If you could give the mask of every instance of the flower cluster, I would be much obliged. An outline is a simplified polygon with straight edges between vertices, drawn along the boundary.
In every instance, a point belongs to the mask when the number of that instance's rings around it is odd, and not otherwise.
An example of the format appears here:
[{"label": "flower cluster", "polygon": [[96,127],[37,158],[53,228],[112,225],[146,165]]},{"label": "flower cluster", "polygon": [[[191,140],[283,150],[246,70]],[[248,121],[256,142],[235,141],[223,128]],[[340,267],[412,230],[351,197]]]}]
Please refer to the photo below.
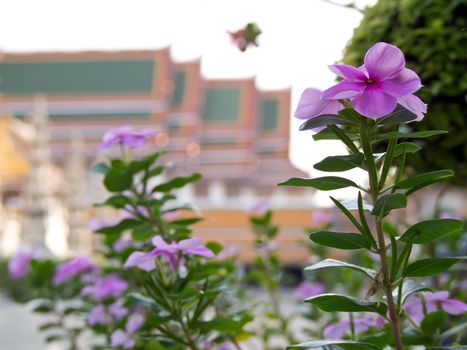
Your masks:
[{"label": "flower cluster", "polygon": [[53,280],[54,285],[58,285],[78,275],[86,273],[95,274],[98,270],[98,266],[87,257],[82,256],[78,256],[69,261],[59,265],[54,275]]},{"label": "flower cluster", "polygon": [[133,131],[129,125],[125,125],[123,126],[117,127],[110,130],[103,136],[103,141],[100,147],[101,150],[106,149],[118,144],[130,148],[137,148],[142,146],[152,137],[156,135],[156,131],[152,129],[145,129],[139,132]]}]

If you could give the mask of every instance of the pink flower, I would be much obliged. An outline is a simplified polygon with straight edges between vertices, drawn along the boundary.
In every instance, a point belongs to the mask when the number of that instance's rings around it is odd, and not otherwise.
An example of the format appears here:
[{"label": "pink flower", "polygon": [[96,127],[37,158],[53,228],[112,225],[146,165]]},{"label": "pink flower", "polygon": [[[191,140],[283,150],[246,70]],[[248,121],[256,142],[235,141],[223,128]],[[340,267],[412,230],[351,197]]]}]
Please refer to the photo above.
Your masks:
[{"label": "pink flower", "polygon": [[58,266],[55,272],[53,279],[53,283],[56,285],[60,284],[82,273],[89,272],[96,272],[98,269],[96,265],[87,257],[82,256],[78,256],[69,261],[62,264]]},{"label": "pink flower", "polygon": [[318,210],[312,213],[312,224],[321,225],[327,225],[334,221],[335,217],[334,213],[327,211]]},{"label": "pink flower", "polygon": [[123,267],[137,267],[145,271],[151,271],[155,269],[155,258],[161,256],[168,260],[173,269],[176,269],[179,262],[180,257],[184,255],[196,255],[208,258],[214,257],[214,253],[208,248],[204,246],[199,238],[191,238],[168,244],[160,235],[153,238],[152,242],[155,247],[151,252],[145,252],[137,251],[132,253],[128,258]]},{"label": "pink flower", "polygon": [[294,296],[298,299],[302,300],[322,293],[325,291],[325,286],[321,283],[314,283],[307,281],[303,281],[296,289],[294,292]]},{"label": "pink flower", "polygon": [[130,349],[134,347],[136,343],[132,335],[137,332],[141,327],[144,323],[144,319],[143,315],[139,314],[134,314],[129,317],[126,324],[125,330],[118,329],[112,333],[111,338],[111,343],[112,347],[122,347],[125,349]]},{"label": "pink flower", "polygon": [[[328,339],[342,339],[346,333],[349,333],[351,329],[351,325],[350,320],[343,320],[336,323],[332,324],[328,326],[324,329],[323,336]],[[367,331],[371,327],[380,328],[381,324],[374,319],[373,316],[365,316],[358,318],[354,318],[354,329],[356,333],[362,333]]]},{"label": "pink flower", "polygon": [[118,321],[120,320],[128,314],[128,310],[125,306],[124,308],[124,304],[123,300],[118,300],[118,301],[108,306],[108,313],[111,315]]},{"label": "pink flower", "polygon": [[[467,311],[467,304],[461,301],[454,299],[449,299],[449,291],[440,291],[433,293],[424,293],[425,302],[426,308],[427,313],[433,312],[438,310],[438,305],[442,309],[447,313],[451,315],[461,315]],[[423,300],[419,296],[415,296],[404,305],[405,309],[408,314],[415,322],[419,323],[424,319],[425,315],[423,308]]]},{"label": "pink flower", "polygon": [[121,295],[128,287],[128,283],[124,280],[116,276],[112,275],[107,277],[97,279],[94,285],[88,285],[82,289],[81,294],[90,296],[94,301],[100,301],[112,297],[117,297]]},{"label": "pink flower", "polygon": [[123,126],[117,127],[110,130],[103,136],[103,141],[100,147],[101,150],[106,149],[118,144],[131,148],[135,148],[143,146],[148,140],[152,136],[156,135],[156,131],[152,129],[145,129],[139,132],[133,131],[130,125],[125,125]]},{"label": "pink flower", "polygon": [[30,267],[30,263],[33,257],[33,252],[25,250],[20,250],[13,256],[9,259],[8,264],[8,269],[10,276],[14,279],[19,279],[25,276],[29,271]]},{"label": "pink flower", "polygon": [[401,50],[395,46],[383,42],[379,42],[372,46],[365,55],[363,66],[358,68],[352,66],[339,64],[330,66],[331,70],[340,77],[344,78],[341,82],[323,92],[323,98],[334,100],[349,98],[356,110],[363,115],[372,118],[379,118],[387,115],[394,111],[398,102],[402,104],[417,115],[420,120],[423,116],[422,102],[412,94],[422,87],[420,79],[416,73],[405,67],[405,59]]},{"label": "pink flower", "polygon": [[261,216],[265,214],[270,208],[269,202],[265,199],[263,199],[254,204],[248,211],[248,213],[252,215]]},{"label": "pink flower", "polygon": [[104,305],[100,304],[98,305],[97,305],[92,308],[88,317],[88,321],[89,325],[93,326],[96,325],[105,325],[109,322],[106,316],[106,310]]},{"label": "pink flower", "polygon": [[[330,99],[324,99],[323,96],[322,91],[316,88],[307,88],[302,94],[299,101],[297,108],[294,114],[295,117],[299,119],[305,119],[307,120],[321,115],[330,114],[335,115],[345,107],[338,101]],[[316,131],[320,131],[325,127],[319,127],[314,129]]]}]

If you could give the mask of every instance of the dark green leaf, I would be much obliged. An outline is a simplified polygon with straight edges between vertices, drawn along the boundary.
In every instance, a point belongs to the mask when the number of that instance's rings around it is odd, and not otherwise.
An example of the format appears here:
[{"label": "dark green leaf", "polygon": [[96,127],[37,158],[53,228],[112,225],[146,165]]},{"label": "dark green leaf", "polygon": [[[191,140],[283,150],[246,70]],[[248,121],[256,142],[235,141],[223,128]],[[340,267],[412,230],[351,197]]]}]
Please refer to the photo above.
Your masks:
[{"label": "dark green leaf", "polygon": [[370,250],[371,244],[370,240],[366,237],[360,234],[354,233],[335,232],[329,231],[319,231],[310,234],[310,239],[314,242],[318,244],[330,247],[347,250],[352,250],[364,248]]},{"label": "dark green leaf", "polygon": [[287,349],[318,349],[341,350],[379,350],[382,348],[370,343],[350,341],[344,340],[315,340],[313,341],[305,342],[287,347]]},{"label": "dark green leaf", "polygon": [[301,125],[299,129],[300,131],[309,130],[325,126],[331,125],[354,124],[354,123],[337,115],[320,115],[320,116],[312,118],[306,121]]},{"label": "dark green leaf", "polygon": [[407,266],[404,272],[404,276],[413,277],[423,277],[435,275],[445,271],[458,262],[464,259],[464,257],[452,257],[448,258],[432,258],[422,259],[414,262]]},{"label": "dark green leaf", "polygon": [[[324,140],[339,140],[340,138],[333,131],[328,128],[326,128],[313,135],[312,137],[315,141]],[[346,133],[350,140],[358,140],[359,136],[358,135],[353,133],[348,132]]]},{"label": "dark green leaf", "polygon": [[400,238],[401,241],[406,242],[412,241],[416,244],[425,244],[450,234],[454,234],[459,232],[462,230],[464,223],[463,221],[452,219],[440,219],[434,220],[423,221],[416,224],[410,227]]},{"label": "dark green leaf", "polygon": [[435,334],[437,329],[438,329],[442,326],[444,322],[446,317],[444,312],[442,311],[435,311],[437,312],[432,312],[427,314],[422,321],[420,325],[422,330],[424,334],[430,335]]},{"label": "dark green leaf", "polygon": [[359,153],[357,154],[346,155],[338,156],[330,156],[326,158],[320,162],[315,164],[314,168],[321,171],[334,172],[346,171],[352,169],[356,167],[360,167],[363,163],[364,158],[363,154]]},{"label": "dark green leaf", "polygon": [[467,345],[459,345],[459,346],[441,347],[427,347],[426,350],[467,350]]},{"label": "dark green leaf", "polygon": [[404,108],[399,106],[399,108],[395,111],[389,115],[383,118],[379,119],[376,123],[378,125],[390,126],[391,125],[397,125],[403,123],[409,122],[414,120],[418,117],[415,114]]},{"label": "dark green leaf", "polygon": [[379,141],[386,140],[392,138],[424,138],[431,137],[437,135],[446,134],[449,132],[442,130],[434,130],[432,131],[420,131],[411,133],[407,133],[397,132],[395,131],[381,134],[377,135],[374,139],[376,142]]},{"label": "dark green leaf", "polygon": [[46,343],[52,342],[59,341],[65,338],[65,336],[63,335],[50,335],[46,337],[45,340]]},{"label": "dark green leaf", "polygon": [[454,172],[451,170],[438,170],[440,171],[435,171],[423,174],[417,175],[401,181],[394,185],[394,188],[399,189],[408,189],[406,194],[408,195],[414,192],[419,189],[439,181],[444,180],[450,177],[454,176]]},{"label": "dark green leaf", "polygon": [[116,209],[120,209],[125,208],[130,202],[131,204],[131,199],[125,196],[119,194],[110,197],[104,202],[99,204],[95,204],[95,206],[108,206],[112,207]]},{"label": "dark green leaf", "polygon": [[132,187],[133,179],[131,172],[130,174],[127,169],[113,168],[107,172],[104,179],[104,184],[107,190],[111,192],[119,192],[124,191]]},{"label": "dark green leaf", "polygon": [[55,322],[51,322],[43,324],[42,324],[37,328],[41,331],[43,331],[55,328],[60,328],[63,326],[59,323]]},{"label": "dark green leaf", "polygon": [[354,225],[360,232],[364,234],[366,233],[365,230],[361,224],[344,205],[331,196],[330,197],[330,198],[334,203],[346,216]]},{"label": "dark green leaf", "polygon": [[344,178],[338,177],[328,176],[330,177],[321,177],[312,179],[292,178],[286,181],[278,184],[281,186],[307,187],[310,187],[324,191],[333,190],[348,187],[358,187],[358,185],[352,181]]},{"label": "dark green leaf", "polygon": [[374,302],[355,298],[344,295],[336,294],[321,294],[305,299],[305,302],[311,303],[324,311],[329,312],[339,311],[340,312],[375,312],[385,316],[387,312],[387,305],[382,302]]},{"label": "dark green leaf", "polygon": [[153,192],[167,192],[184,187],[186,184],[195,182],[201,179],[202,175],[199,173],[195,173],[188,177],[178,177],[174,178],[167,182],[157,186],[153,189]]},{"label": "dark green leaf", "polygon": [[168,222],[172,225],[178,225],[185,226],[192,225],[203,220],[203,218],[195,217],[191,217],[193,218],[188,218],[176,220],[170,221]]},{"label": "dark green leaf", "polygon": [[136,226],[141,224],[140,221],[133,219],[129,219],[129,218],[123,220],[116,225],[101,228],[95,231],[96,233],[109,234],[115,234],[120,233],[126,230],[132,229]]},{"label": "dark green leaf", "polygon": [[382,196],[377,200],[371,213],[372,215],[379,216],[383,216],[387,215],[390,211],[394,209],[405,208],[407,204],[407,199],[405,195],[400,193],[393,193],[395,194],[390,194]]},{"label": "dark green leaf", "polygon": [[396,146],[394,152],[394,157],[396,157],[401,155],[404,153],[408,154],[409,153],[415,153],[422,149],[421,148],[420,146],[414,143],[408,142],[403,142],[397,145]]},{"label": "dark green leaf", "polygon": [[372,279],[374,279],[376,272],[374,270],[356,265],[341,261],[332,259],[326,259],[305,268],[305,271],[315,271],[320,269],[337,267],[338,268],[348,268],[363,273]]}]

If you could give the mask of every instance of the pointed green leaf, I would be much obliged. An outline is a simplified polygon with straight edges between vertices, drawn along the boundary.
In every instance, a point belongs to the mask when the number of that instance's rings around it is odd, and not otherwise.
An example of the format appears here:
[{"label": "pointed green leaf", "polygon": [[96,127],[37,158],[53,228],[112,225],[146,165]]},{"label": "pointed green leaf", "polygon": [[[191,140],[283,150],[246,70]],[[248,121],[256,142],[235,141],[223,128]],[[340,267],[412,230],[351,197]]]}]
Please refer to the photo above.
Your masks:
[{"label": "pointed green leaf", "polygon": [[407,133],[397,132],[396,131],[380,134],[378,135],[374,138],[375,142],[376,142],[393,138],[425,138],[443,134],[447,134],[449,132],[442,130],[434,130],[432,131],[420,131],[411,133]]},{"label": "pointed green leaf", "polygon": [[154,187],[153,192],[167,192],[184,187],[186,184],[195,182],[201,179],[202,175],[199,173],[195,173],[188,177],[178,177],[174,178],[167,182]]},{"label": "pointed green leaf", "polygon": [[312,179],[292,178],[286,181],[278,184],[281,186],[307,187],[310,187],[324,191],[333,190],[348,187],[359,187],[356,183],[350,180],[339,177],[329,176],[327,177],[321,177]]},{"label": "pointed green leaf", "polygon": [[454,172],[451,170],[438,170],[440,171],[435,171],[423,174],[417,175],[401,181],[394,185],[394,188],[399,189],[408,189],[406,196],[416,191],[421,188],[425,187],[436,182],[444,180],[450,177],[454,176]]},{"label": "pointed green leaf", "polygon": [[317,117],[312,118],[306,121],[300,126],[299,130],[301,131],[314,129],[320,127],[331,125],[354,124],[348,120],[338,116],[339,115],[333,115],[329,114],[329,115],[325,114],[327,115],[321,115]]},{"label": "pointed green leaf", "polygon": [[381,350],[381,347],[370,343],[352,341],[342,340],[315,340],[313,341],[305,342],[287,347],[287,349],[318,349],[341,350]]},{"label": "pointed green leaf", "polygon": [[349,233],[326,231],[319,231],[310,234],[310,239],[314,242],[318,244],[330,247],[346,250],[353,250],[365,248],[366,249],[370,249],[371,243],[369,239],[364,236],[360,234],[354,233]]},{"label": "pointed green leaf", "polygon": [[405,195],[400,193],[396,193],[392,194],[385,195],[380,197],[375,204],[371,214],[377,216],[383,216],[387,215],[390,211],[394,209],[405,208],[407,204],[407,199]]},{"label": "pointed green leaf", "polygon": [[375,123],[378,125],[386,125],[384,126],[397,125],[403,123],[409,122],[414,120],[418,117],[415,114],[406,109],[400,106],[397,110],[385,117],[380,119]]},{"label": "pointed green leaf", "polygon": [[141,224],[141,222],[137,220],[133,219],[124,219],[117,224],[113,226],[103,227],[95,231],[96,233],[107,234],[116,234],[133,228],[136,226]]},{"label": "pointed green leaf", "polygon": [[346,171],[354,168],[359,167],[363,164],[364,156],[360,153],[356,154],[336,156],[330,156],[319,162],[314,165],[314,168],[321,171],[332,172],[337,172]]},{"label": "pointed green leaf", "polygon": [[387,305],[382,302],[374,302],[355,298],[344,295],[336,294],[321,294],[305,299],[305,302],[311,303],[319,308],[324,311],[331,312],[337,311],[344,312],[375,312],[385,316],[387,312]]},{"label": "pointed green leaf", "polygon": [[445,271],[458,262],[466,258],[466,257],[451,257],[447,258],[432,258],[422,259],[414,262],[407,266],[404,272],[404,276],[413,277],[423,277],[435,275]]},{"label": "pointed green leaf", "polygon": [[446,316],[444,312],[442,311],[436,311],[427,314],[422,321],[420,325],[422,332],[428,335],[430,335],[436,333],[436,330],[443,326]]},{"label": "pointed green leaf", "polygon": [[360,223],[344,205],[331,196],[330,197],[330,198],[334,203],[346,216],[354,225],[360,232],[365,234],[363,226]]},{"label": "pointed green leaf", "polygon": [[340,268],[348,268],[363,273],[372,279],[374,279],[376,272],[374,270],[356,265],[337,260],[333,259],[326,259],[305,268],[305,271],[315,271],[320,269],[337,267]]},{"label": "pointed green leaf", "polygon": [[425,244],[450,234],[454,234],[459,232],[462,230],[464,223],[463,221],[452,219],[439,219],[437,220],[429,220],[420,222],[410,227],[399,239],[403,242],[407,242],[412,241],[416,244]]},{"label": "pointed green leaf", "polygon": [[108,191],[113,192],[121,192],[130,189],[133,183],[133,178],[131,173],[127,169],[123,168],[112,168],[106,173],[103,181],[105,186]]},{"label": "pointed green leaf", "polygon": [[403,142],[397,145],[396,146],[394,152],[394,157],[396,157],[401,155],[404,153],[408,154],[409,153],[415,153],[422,149],[421,148],[420,146],[414,143],[408,142]]},{"label": "pointed green leaf", "polygon": [[[312,136],[315,141],[324,140],[339,140],[339,138],[333,131],[328,128],[326,128]],[[357,134],[352,133],[348,132],[347,135],[348,136],[350,140],[358,140],[359,138]]]}]

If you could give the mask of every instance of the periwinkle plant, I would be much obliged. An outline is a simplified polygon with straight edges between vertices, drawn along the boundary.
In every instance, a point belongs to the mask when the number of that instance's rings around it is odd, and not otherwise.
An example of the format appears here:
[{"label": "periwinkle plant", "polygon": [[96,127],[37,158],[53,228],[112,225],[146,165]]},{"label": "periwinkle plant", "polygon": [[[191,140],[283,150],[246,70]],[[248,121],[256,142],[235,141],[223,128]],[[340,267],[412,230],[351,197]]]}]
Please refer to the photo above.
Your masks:
[{"label": "periwinkle plant", "polygon": [[[379,267],[375,270],[337,260],[326,259],[310,266],[305,270],[312,271],[331,268],[348,268],[370,279],[371,283],[365,297],[359,298],[343,294],[320,294],[304,300],[325,311],[376,313],[380,319],[390,325],[390,336],[384,333],[378,337],[367,337],[365,341],[355,339],[354,331],[351,340],[330,340],[312,341],[291,346],[291,348],[368,349],[381,349],[388,345],[400,350],[404,349],[404,345],[425,345],[440,346],[438,338],[433,337],[427,342],[426,337],[415,337],[421,332],[407,314],[405,305],[411,294],[430,290],[417,280],[422,277],[432,276],[445,271],[464,257],[429,258],[411,261],[411,253],[414,246],[430,243],[444,236],[461,232],[463,221],[452,219],[439,219],[419,222],[409,227],[401,235],[394,231],[385,232],[384,225],[387,216],[394,210],[405,208],[411,195],[420,189],[453,176],[453,172],[449,170],[439,170],[404,178],[404,167],[407,154],[414,153],[421,149],[420,144],[400,140],[424,138],[443,133],[446,131],[427,131],[412,133],[403,133],[403,123],[422,120],[427,106],[413,94],[422,86],[416,73],[405,67],[404,54],[396,47],[386,43],[376,43],[366,54],[363,65],[357,68],[345,65],[334,65],[329,68],[344,80],[323,92],[316,89],[307,89],[301,97],[295,116],[306,120],[299,129],[320,131],[312,137],[316,140],[338,139],[350,150],[348,155],[331,156],[314,165],[316,169],[329,172],[339,172],[357,168],[363,169],[368,174],[368,187],[363,187],[348,179],[336,176],[327,176],[310,179],[293,178],[279,185],[310,187],[325,191],[351,187],[359,189],[358,198],[352,203],[342,203],[331,197],[334,203],[352,223],[357,232],[337,232],[322,230],[310,234],[310,239],[315,243],[323,246],[346,250],[363,250],[379,255]],[[459,302],[458,307],[462,308],[466,305]],[[397,169],[393,174],[392,167]]]}]

